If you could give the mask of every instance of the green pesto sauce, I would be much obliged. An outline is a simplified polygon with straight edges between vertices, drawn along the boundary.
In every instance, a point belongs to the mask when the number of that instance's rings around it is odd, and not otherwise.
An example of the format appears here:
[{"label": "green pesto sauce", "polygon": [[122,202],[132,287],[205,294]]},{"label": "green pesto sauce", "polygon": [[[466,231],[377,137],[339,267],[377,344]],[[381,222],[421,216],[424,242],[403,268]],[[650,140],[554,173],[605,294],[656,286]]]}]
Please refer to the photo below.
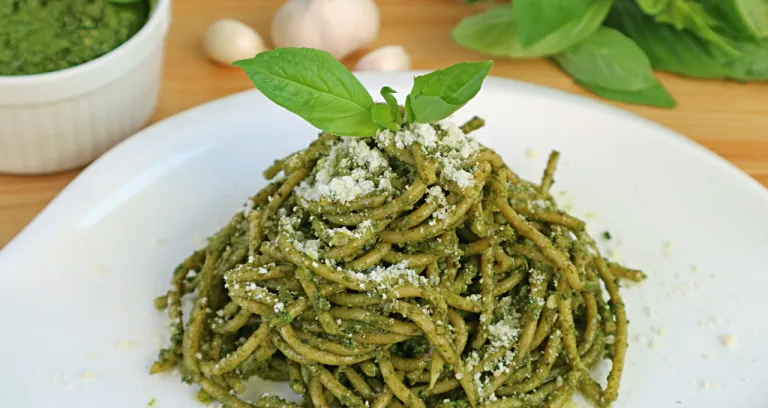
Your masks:
[{"label": "green pesto sauce", "polygon": [[149,0],[0,0],[0,76],[39,74],[73,67],[97,58],[115,49],[136,34],[148,19],[150,9]]}]

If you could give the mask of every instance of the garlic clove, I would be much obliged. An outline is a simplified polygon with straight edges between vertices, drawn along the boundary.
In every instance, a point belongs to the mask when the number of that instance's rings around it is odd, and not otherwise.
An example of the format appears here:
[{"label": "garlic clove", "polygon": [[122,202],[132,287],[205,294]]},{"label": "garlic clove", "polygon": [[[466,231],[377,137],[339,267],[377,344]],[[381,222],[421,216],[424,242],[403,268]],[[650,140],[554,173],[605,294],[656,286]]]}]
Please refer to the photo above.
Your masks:
[{"label": "garlic clove", "polygon": [[327,51],[338,59],[342,59],[353,52],[370,44],[378,35],[380,20],[377,4],[372,0],[289,0],[277,11],[272,24],[272,39],[276,47],[306,47],[319,49]]},{"label": "garlic clove", "polygon": [[230,19],[223,19],[216,21],[209,26],[204,38],[204,48],[207,56],[212,60],[220,64],[229,66],[236,61],[242,59],[250,58],[267,49],[260,35],[249,26],[241,22]]},{"label": "garlic clove", "polygon": [[399,45],[392,45],[379,48],[365,55],[356,65],[354,70],[361,71],[392,71],[409,70],[411,67],[411,59],[409,55],[403,47]]},{"label": "garlic clove", "polygon": [[329,51],[327,47],[323,47],[323,38],[317,33],[320,29],[318,22],[318,18],[309,15],[309,0],[289,0],[278,10],[274,17],[272,24],[272,40],[276,48],[289,47],[301,47],[321,49]]}]

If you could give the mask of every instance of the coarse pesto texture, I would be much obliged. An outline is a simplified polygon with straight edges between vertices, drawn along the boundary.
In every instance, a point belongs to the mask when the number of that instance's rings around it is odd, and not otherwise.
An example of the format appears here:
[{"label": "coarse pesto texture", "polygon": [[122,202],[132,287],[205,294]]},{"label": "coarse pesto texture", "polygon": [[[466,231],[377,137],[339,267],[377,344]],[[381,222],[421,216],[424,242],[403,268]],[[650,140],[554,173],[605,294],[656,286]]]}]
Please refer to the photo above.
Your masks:
[{"label": "coarse pesto texture", "polygon": [[[410,408],[520,408],[561,407],[578,391],[597,407],[607,407],[617,398],[627,346],[628,322],[617,279],[644,280],[643,274],[603,259],[594,240],[586,232],[584,222],[559,210],[550,191],[560,154],[552,152],[540,183],[526,181],[512,171],[495,152],[479,143],[470,133],[484,124],[479,117],[460,127],[450,121],[427,124],[405,124],[396,132],[384,129],[371,138],[340,137],[324,133],[306,148],[277,161],[264,172],[272,182],[254,195],[206,245],[183,261],[171,276],[171,289],[154,303],[169,314],[170,340],[150,369],[152,374],[179,369],[185,382],[200,385],[200,402],[218,401],[231,408],[337,408],[378,408],[406,406]],[[255,375],[269,381],[285,381],[304,401],[296,404],[270,395],[251,403],[244,398],[245,382]],[[604,359],[613,360],[605,389],[587,373]],[[188,316],[182,310],[182,298],[195,302]]]},{"label": "coarse pesto texture", "polygon": [[0,76],[29,75],[56,71],[76,66],[97,58],[115,49],[136,34],[146,22],[150,13],[150,3],[146,0],[4,0],[0,0]]},{"label": "coarse pesto texture", "polygon": [[[331,55],[320,50],[281,48],[238,63],[266,97],[324,131],[308,147],[274,162],[263,174],[270,183],[249,199],[224,227],[173,271],[170,289],[153,303],[169,317],[170,343],[150,369],[151,375],[179,368],[183,381],[200,386],[199,401],[216,401],[230,408],[334,408],[342,406],[352,408],[518,408],[561,407],[578,391],[597,407],[607,407],[617,399],[628,343],[628,321],[617,278],[643,281],[644,273],[604,260],[582,221],[560,210],[550,192],[560,154],[552,151],[539,184],[525,180],[511,170],[497,153],[481,144],[470,134],[485,124],[479,117],[457,127],[448,117],[478,93],[491,62],[458,64],[414,79],[414,87],[406,98],[405,121],[391,87],[381,88],[387,106],[375,104],[363,85]],[[247,380],[254,375],[266,380],[284,381],[304,399],[300,405],[267,395],[254,402],[242,398]],[[608,357],[612,362],[605,389],[589,375],[589,370]],[[194,298],[190,314],[181,311],[184,297]]]}]

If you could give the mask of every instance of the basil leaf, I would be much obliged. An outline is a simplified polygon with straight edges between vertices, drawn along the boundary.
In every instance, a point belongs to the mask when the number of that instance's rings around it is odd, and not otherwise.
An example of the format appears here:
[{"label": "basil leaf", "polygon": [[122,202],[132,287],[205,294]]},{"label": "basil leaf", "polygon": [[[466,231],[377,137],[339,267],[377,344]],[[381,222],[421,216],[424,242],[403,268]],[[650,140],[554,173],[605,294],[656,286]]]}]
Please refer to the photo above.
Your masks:
[{"label": "basil leaf", "polygon": [[410,94],[414,96],[438,96],[450,103],[457,105],[463,105],[474,97],[479,91],[485,78],[488,74],[492,65],[492,61],[484,61],[480,62],[466,62],[453,65],[443,69],[437,70],[425,75],[414,77],[414,85]]},{"label": "basil leaf", "polygon": [[710,51],[713,59],[723,67],[727,73],[726,77],[741,81],[768,80],[768,40],[755,41],[747,40],[732,40],[731,45],[741,53],[736,58],[724,52],[717,47],[711,47]]},{"label": "basil leaf", "polygon": [[492,65],[492,61],[470,63],[468,62],[458,64],[421,76],[414,78],[414,85],[406,101],[406,110],[409,115],[409,122],[428,123],[444,119],[452,114],[477,95]]},{"label": "basil leaf", "polygon": [[281,48],[260,53],[253,58],[237,61],[232,64],[243,69],[254,84],[265,96],[277,104],[301,117],[314,126],[328,133],[343,136],[374,136],[380,127],[372,120],[371,111],[374,106],[372,97],[350,71],[330,54],[324,51],[306,48]]},{"label": "basil leaf", "polygon": [[455,42],[466,47],[493,55],[515,58],[529,58],[554,55],[585,39],[600,27],[615,0],[595,0],[586,13],[579,18],[573,19],[531,46],[524,47],[517,34],[519,28],[514,5],[498,6],[462,20],[454,29],[452,35]]},{"label": "basil leaf", "polygon": [[637,104],[653,106],[663,108],[672,108],[677,105],[676,101],[668,94],[661,84],[657,83],[647,88],[637,91],[627,91],[606,89],[594,84],[582,83],[576,80],[576,83],[598,95],[604,98],[633,104]]},{"label": "basil leaf", "polygon": [[678,31],[668,25],[657,25],[652,18],[645,15],[635,5],[628,3],[618,3],[606,21],[607,25],[618,29],[636,41],[646,53],[655,69],[697,78],[718,79],[733,79],[741,81],[756,80],[768,80],[768,41],[735,40],[727,39],[729,46],[737,51],[736,55],[724,51],[718,46],[707,42],[689,31]]},{"label": "basil leaf", "polygon": [[628,1],[618,2],[607,18],[606,24],[621,31],[636,42],[646,53],[655,69],[698,78],[725,78],[728,71],[712,58],[709,47],[705,41],[697,36],[687,31],[679,31],[668,25],[656,23],[653,18],[646,15],[634,4]]},{"label": "basil leaf", "polygon": [[397,132],[401,126],[396,122],[391,110],[390,110],[389,106],[382,104],[376,104],[371,111],[372,121],[384,128]]},{"label": "basil leaf", "polygon": [[642,90],[656,83],[649,59],[640,47],[632,40],[618,31],[610,28],[602,27],[584,41],[571,47],[564,52],[554,57],[563,69],[578,81],[599,86],[606,89],[628,91]]},{"label": "basil leaf", "polygon": [[402,124],[403,118],[397,101],[393,94],[397,92],[390,87],[386,86],[380,90],[382,96],[389,107],[392,113],[394,119],[398,125]]},{"label": "basil leaf", "polygon": [[506,56],[527,57],[522,51],[522,47],[517,38],[517,29],[514,8],[512,4],[504,6],[497,6],[475,15],[464,18],[452,31],[452,36],[455,42],[465,47],[493,55]]},{"label": "basil leaf", "polygon": [[448,117],[462,107],[458,105],[453,105],[446,102],[441,98],[437,96],[420,96],[418,97],[414,97],[411,101],[411,106],[414,116],[413,123],[430,123],[442,120]]},{"label": "basil leaf", "polygon": [[705,40],[720,47],[724,51],[733,55],[739,54],[728,42],[726,38],[714,29],[720,24],[712,15],[707,12],[703,5],[689,1],[679,0],[670,2],[669,6],[663,11],[655,16],[655,21],[663,23],[670,24],[678,30],[688,30]]},{"label": "basil leaf", "polygon": [[671,0],[637,0],[637,4],[643,12],[649,15],[654,16],[660,13],[666,9],[669,5]]},{"label": "basil leaf", "polygon": [[703,0],[702,2],[707,9],[719,15],[719,20],[728,28],[744,37],[750,37],[754,39],[759,39],[768,37],[768,1],[764,0]]},{"label": "basil leaf", "polygon": [[571,75],[578,84],[605,98],[638,104],[643,104],[662,107],[672,107],[676,104],[654,76],[648,57],[634,41],[614,29],[603,27],[584,41],[570,48],[554,58],[564,70]]},{"label": "basil leaf", "polygon": [[413,98],[410,94],[406,96],[405,110],[406,114],[406,121],[409,123],[416,123],[416,117],[412,107],[413,102]]},{"label": "basil leaf", "polygon": [[514,7],[517,18],[517,32],[521,46],[529,47],[573,20],[579,19],[586,14],[595,0],[514,0]]},{"label": "basil leaf", "polygon": [[688,31],[678,31],[668,25],[659,25],[651,18],[642,13],[637,6],[628,2],[618,3],[607,19],[606,24],[623,32],[638,43],[648,56],[655,69],[697,78],[718,79],[733,79],[741,81],[758,80],[768,80],[768,40],[756,41],[727,39],[729,46],[738,51],[736,55],[722,50],[719,46],[711,44]]}]

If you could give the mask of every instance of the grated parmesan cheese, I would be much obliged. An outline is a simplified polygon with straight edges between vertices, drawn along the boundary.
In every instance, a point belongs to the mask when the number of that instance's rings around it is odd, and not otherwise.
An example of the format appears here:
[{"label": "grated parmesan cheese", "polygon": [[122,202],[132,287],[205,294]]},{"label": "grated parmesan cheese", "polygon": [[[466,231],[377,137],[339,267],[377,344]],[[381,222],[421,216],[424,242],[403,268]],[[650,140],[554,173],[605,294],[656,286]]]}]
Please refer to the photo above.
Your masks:
[{"label": "grated parmesan cheese", "polygon": [[395,147],[408,150],[414,143],[420,144],[429,155],[435,159],[439,173],[442,179],[456,183],[461,188],[471,187],[474,183],[474,176],[466,169],[464,164],[469,157],[480,149],[480,145],[474,137],[468,136],[453,122],[445,120],[435,125],[421,124],[414,124],[406,126],[396,133],[388,130],[379,131],[376,138],[378,144],[389,145],[393,140]]},{"label": "grated parmesan cheese", "polygon": [[295,188],[295,192],[302,198],[309,201],[318,201],[322,199],[327,199],[335,202],[346,203],[379,190],[392,190],[390,178],[394,176],[386,158],[378,148],[372,148],[361,138],[345,137],[332,143],[328,156],[319,160],[313,177],[304,181]]},{"label": "grated parmesan cheese", "polygon": [[442,189],[439,185],[435,185],[428,190],[427,201],[429,203],[435,204],[436,208],[432,215],[433,221],[430,222],[430,225],[434,225],[435,220],[445,220],[450,212],[455,208],[455,205],[449,205]]},{"label": "grated parmesan cheese", "polygon": [[732,334],[727,334],[722,337],[722,342],[725,347],[733,349],[738,347],[738,340],[736,336]]},{"label": "grated parmesan cheese", "polygon": [[520,315],[511,304],[512,296],[507,296],[499,301],[497,312],[502,313],[501,319],[489,326],[489,340],[492,348],[502,348],[509,349],[517,340],[521,330],[521,326]]},{"label": "grated parmesan cheese", "polygon": [[247,217],[253,210],[255,206],[255,204],[252,199],[248,199],[240,209],[239,211],[242,212],[243,215]]},{"label": "grated parmesan cheese", "polygon": [[120,350],[126,350],[135,348],[135,344],[133,341],[127,340],[120,340],[118,343],[117,348]]},{"label": "grated parmesan cheese", "polygon": [[381,290],[390,289],[395,286],[408,283],[416,285],[420,285],[426,284],[426,279],[418,274],[416,271],[408,267],[408,263],[405,261],[391,265],[387,267],[381,266],[376,266],[369,270],[367,275],[359,273],[356,274],[361,280],[370,282],[376,287]]},{"label": "grated parmesan cheese", "polygon": [[557,307],[557,303],[556,299],[554,295],[549,295],[546,302],[546,307],[550,309],[554,309]]},{"label": "grated parmesan cheese", "polygon": [[714,382],[710,381],[703,381],[701,385],[701,389],[704,391],[714,390],[718,390],[722,388],[721,387],[720,385]]},{"label": "grated parmesan cheese", "polygon": [[305,241],[293,240],[292,242],[297,250],[305,254],[309,257],[314,260],[318,260],[320,256],[320,249],[322,242],[316,239],[314,240],[309,240]]}]

